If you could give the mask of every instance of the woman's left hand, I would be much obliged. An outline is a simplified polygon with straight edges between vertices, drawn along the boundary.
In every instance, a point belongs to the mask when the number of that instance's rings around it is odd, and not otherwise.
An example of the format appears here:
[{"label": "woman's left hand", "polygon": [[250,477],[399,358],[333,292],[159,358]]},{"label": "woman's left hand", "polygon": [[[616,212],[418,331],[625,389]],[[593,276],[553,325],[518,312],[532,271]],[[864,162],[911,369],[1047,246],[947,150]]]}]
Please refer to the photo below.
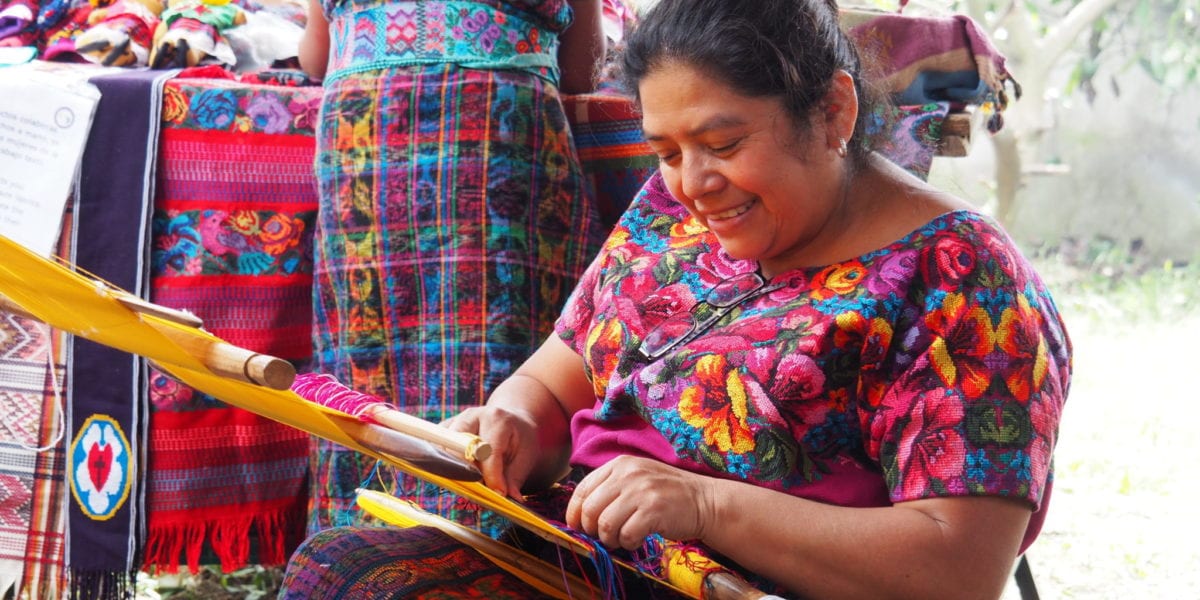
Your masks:
[{"label": "woman's left hand", "polygon": [[569,502],[566,513],[566,521],[569,526],[597,538],[608,547],[620,547],[631,550],[641,547],[646,536],[657,533],[670,540],[702,539],[706,530],[712,523],[717,510],[715,480],[676,468],[651,459],[623,456],[615,459],[587,475],[577,486]]}]

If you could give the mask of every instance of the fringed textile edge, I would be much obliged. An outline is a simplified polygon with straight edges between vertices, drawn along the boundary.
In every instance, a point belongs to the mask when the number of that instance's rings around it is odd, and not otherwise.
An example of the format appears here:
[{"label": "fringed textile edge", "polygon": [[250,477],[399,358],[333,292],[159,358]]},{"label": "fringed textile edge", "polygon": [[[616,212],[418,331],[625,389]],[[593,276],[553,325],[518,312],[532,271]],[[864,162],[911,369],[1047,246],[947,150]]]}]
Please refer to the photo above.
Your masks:
[{"label": "fringed textile edge", "polygon": [[268,567],[286,564],[290,552],[289,541],[297,541],[304,525],[304,516],[285,509],[223,519],[192,519],[170,524],[156,523],[152,514],[144,556],[144,563],[147,569],[153,568],[170,573],[178,572],[182,557],[186,557],[186,565],[192,573],[198,572],[204,544],[208,543],[219,561],[222,571],[229,572],[246,566],[250,557],[250,537],[252,529],[258,536],[258,563]]},{"label": "fringed textile edge", "polygon": [[70,577],[69,598],[73,600],[112,600],[131,599],[135,590],[137,572],[131,572],[126,573],[110,571],[86,571],[70,570]]}]

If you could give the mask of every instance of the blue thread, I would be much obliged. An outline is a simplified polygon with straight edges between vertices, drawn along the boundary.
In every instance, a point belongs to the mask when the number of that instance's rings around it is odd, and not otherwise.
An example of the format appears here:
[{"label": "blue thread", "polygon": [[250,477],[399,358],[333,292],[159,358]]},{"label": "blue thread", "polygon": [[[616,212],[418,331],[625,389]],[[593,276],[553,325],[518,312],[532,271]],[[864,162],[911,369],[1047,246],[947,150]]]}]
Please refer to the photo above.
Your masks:
[{"label": "blue thread", "polygon": [[[625,596],[623,581],[619,575],[613,559],[606,548],[597,540],[581,532],[576,531],[559,522],[547,521],[557,528],[588,547],[590,551],[588,558],[597,578],[595,585],[601,591],[603,600],[624,600]],[[580,557],[576,555],[576,560],[583,578],[587,582],[586,570],[579,562]],[[562,547],[558,546],[560,569],[566,572],[562,557]],[[567,596],[572,597],[569,591]]]},{"label": "blue thread", "polygon": [[383,461],[376,460],[371,470],[367,475],[360,483],[358,487],[364,489],[370,489],[369,485],[371,481],[377,474],[379,470],[380,464]]}]

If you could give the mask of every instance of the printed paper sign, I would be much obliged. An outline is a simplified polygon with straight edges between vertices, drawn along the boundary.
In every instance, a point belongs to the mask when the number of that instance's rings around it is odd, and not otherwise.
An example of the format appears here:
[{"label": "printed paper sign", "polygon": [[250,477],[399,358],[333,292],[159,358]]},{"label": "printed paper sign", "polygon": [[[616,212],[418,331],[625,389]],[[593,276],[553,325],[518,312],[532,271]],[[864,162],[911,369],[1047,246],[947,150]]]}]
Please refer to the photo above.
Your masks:
[{"label": "printed paper sign", "polygon": [[31,64],[0,67],[0,233],[45,256],[50,256],[58,238],[64,206],[69,196],[86,142],[99,92],[85,80],[104,71],[58,69]]}]

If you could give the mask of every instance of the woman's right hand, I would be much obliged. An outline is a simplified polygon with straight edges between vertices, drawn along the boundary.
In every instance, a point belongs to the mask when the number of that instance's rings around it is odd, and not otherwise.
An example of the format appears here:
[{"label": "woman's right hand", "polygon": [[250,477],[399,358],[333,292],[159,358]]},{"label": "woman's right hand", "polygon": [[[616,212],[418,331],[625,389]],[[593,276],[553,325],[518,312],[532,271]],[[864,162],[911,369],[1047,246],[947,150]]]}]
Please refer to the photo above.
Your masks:
[{"label": "woman's right hand", "polygon": [[539,461],[540,453],[536,419],[526,411],[490,405],[467,409],[442,423],[450,429],[477,435],[491,446],[493,452],[479,464],[485,484],[499,493],[516,498],[520,498],[520,491]]},{"label": "woman's right hand", "polygon": [[507,379],[494,390],[485,406],[469,408],[442,423],[451,430],[474,433],[492,446],[492,454],[480,463],[485,485],[509,497],[520,498],[523,489],[536,490],[547,487],[565,475],[571,447],[570,420],[577,411],[593,406],[595,399],[594,391],[585,373],[582,357],[553,334]]}]

